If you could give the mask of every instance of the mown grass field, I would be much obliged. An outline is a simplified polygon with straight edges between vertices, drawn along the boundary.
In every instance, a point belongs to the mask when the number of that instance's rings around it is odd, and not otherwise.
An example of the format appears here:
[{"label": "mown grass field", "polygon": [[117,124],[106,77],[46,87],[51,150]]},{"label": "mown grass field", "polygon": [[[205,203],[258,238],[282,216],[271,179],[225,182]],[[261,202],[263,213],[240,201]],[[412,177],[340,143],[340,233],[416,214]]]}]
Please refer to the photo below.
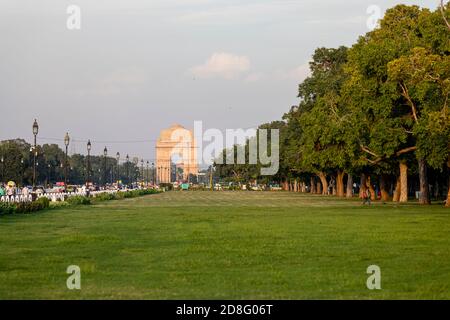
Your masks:
[{"label": "mown grass field", "polygon": [[[450,211],[438,205],[423,207],[414,204],[400,205],[378,203],[370,207],[361,205],[359,201],[289,193],[249,192],[169,192],[140,198],[106,202],[92,206],[83,206],[51,210],[32,215],[0,216],[0,299],[401,299],[450,299]],[[77,264],[81,269],[81,290],[68,290],[66,286],[66,267]],[[373,264],[380,266],[382,289],[373,291],[366,289],[367,267]]]}]

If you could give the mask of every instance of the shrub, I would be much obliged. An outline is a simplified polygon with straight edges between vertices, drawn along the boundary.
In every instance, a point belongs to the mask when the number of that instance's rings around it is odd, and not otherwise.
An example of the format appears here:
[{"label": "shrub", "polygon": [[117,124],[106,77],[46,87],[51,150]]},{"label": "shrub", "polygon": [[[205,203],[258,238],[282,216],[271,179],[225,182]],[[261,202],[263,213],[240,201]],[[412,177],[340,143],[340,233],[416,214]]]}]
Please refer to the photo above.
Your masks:
[{"label": "shrub", "polygon": [[75,196],[67,199],[67,202],[71,205],[89,205],[91,204],[91,200],[89,197],[83,196]]},{"label": "shrub", "polygon": [[123,192],[119,192],[115,194],[117,200],[124,199],[124,193]]},{"label": "shrub", "polygon": [[117,200],[117,198],[115,194],[111,193],[100,193],[102,194],[98,194],[95,198],[96,201],[102,201]]},{"label": "shrub", "polygon": [[0,215],[14,214],[16,207],[14,205],[7,203],[0,202]]},{"label": "shrub", "polygon": [[39,200],[32,202],[28,202],[18,203],[14,206],[16,206],[15,213],[30,213],[39,211],[48,208],[48,205],[46,208],[45,204],[49,202],[44,203],[44,201],[40,201]]},{"label": "shrub", "polygon": [[133,198],[146,195],[159,193],[161,191],[158,191],[154,189],[137,189],[139,190],[134,190],[117,193],[119,194],[124,198]]},{"label": "shrub", "polygon": [[160,191],[153,189],[141,189],[115,193],[106,193],[98,194],[96,198],[91,198],[84,196],[76,196],[68,198],[65,202],[51,202],[46,197],[42,197],[33,202],[15,203],[17,204],[4,203],[0,202],[0,215],[3,215],[17,213],[30,213],[46,209],[50,207],[55,208],[73,205],[90,205],[94,201],[100,201],[117,200],[125,198],[133,198],[145,195],[159,193]]},{"label": "shrub", "polygon": [[42,198],[39,198],[36,202],[40,204],[42,206],[42,210],[43,209],[49,208],[50,204],[50,200],[49,199],[45,197],[40,197]]},{"label": "shrub", "polygon": [[50,208],[57,208],[69,206],[71,205],[67,202],[57,201],[55,202],[51,202],[50,204]]}]

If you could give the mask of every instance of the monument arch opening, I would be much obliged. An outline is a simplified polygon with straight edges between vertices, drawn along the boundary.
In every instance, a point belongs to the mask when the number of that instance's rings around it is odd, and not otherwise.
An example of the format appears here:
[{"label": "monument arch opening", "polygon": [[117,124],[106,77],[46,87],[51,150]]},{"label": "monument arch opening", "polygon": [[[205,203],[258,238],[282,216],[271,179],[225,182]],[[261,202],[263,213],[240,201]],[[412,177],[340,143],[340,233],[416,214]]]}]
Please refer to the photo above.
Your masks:
[{"label": "monument arch opening", "polygon": [[197,145],[195,140],[193,131],[189,130],[178,124],[174,124],[170,128],[162,130],[156,144],[156,170],[158,183],[170,183],[176,180],[181,176],[183,180],[188,181],[190,176],[193,175],[197,176],[199,171],[197,157]]}]

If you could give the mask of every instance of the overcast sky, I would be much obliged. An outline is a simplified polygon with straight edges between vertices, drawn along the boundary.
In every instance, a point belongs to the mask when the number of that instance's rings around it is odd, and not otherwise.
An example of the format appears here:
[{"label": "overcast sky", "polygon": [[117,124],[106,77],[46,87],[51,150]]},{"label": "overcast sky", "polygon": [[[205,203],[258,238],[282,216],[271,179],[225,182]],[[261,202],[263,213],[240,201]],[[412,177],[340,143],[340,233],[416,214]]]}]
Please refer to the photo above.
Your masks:
[{"label": "overcast sky", "polygon": [[[178,122],[190,129],[194,120],[203,120],[205,128],[245,128],[278,119],[293,105],[298,104],[297,86],[308,74],[308,61],[316,47],[351,46],[362,35],[368,31],[367,20],[371,14],[366,12],[370,5],[378,5],[382,11],[398,3],[414,4],[435,9],[440,1],[333,0],[70,0],[0,0],[0,140],[19,137],[32,141],[31,124],[36,117],[40,125],[39,143],[61,143],[66,131],[73,137],[70,152],[85,153],[85,140],[92,139],[96,154],[106,145],[112,154],[117,152],[152,159],[154,155],[154,143],[160,130]],[[81,30],[69,30],[66,25],[69,15],[66,11],[71,4],[81,7]]]}]

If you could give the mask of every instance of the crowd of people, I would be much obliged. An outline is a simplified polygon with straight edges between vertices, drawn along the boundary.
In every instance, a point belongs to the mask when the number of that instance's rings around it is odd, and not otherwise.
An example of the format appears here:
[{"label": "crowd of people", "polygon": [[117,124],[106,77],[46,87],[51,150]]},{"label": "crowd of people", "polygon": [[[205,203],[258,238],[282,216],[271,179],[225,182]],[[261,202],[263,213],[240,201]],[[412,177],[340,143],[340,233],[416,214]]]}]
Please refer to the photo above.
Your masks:
[{"label": "crowd of people", "polygon": [[20,195],[27,196],[30,194],[30,190],[26,187],[20,188],[13,185],[5,184],[7,185],[1,184],[0,185],[0,197],[3,196],[13,196]]}]

